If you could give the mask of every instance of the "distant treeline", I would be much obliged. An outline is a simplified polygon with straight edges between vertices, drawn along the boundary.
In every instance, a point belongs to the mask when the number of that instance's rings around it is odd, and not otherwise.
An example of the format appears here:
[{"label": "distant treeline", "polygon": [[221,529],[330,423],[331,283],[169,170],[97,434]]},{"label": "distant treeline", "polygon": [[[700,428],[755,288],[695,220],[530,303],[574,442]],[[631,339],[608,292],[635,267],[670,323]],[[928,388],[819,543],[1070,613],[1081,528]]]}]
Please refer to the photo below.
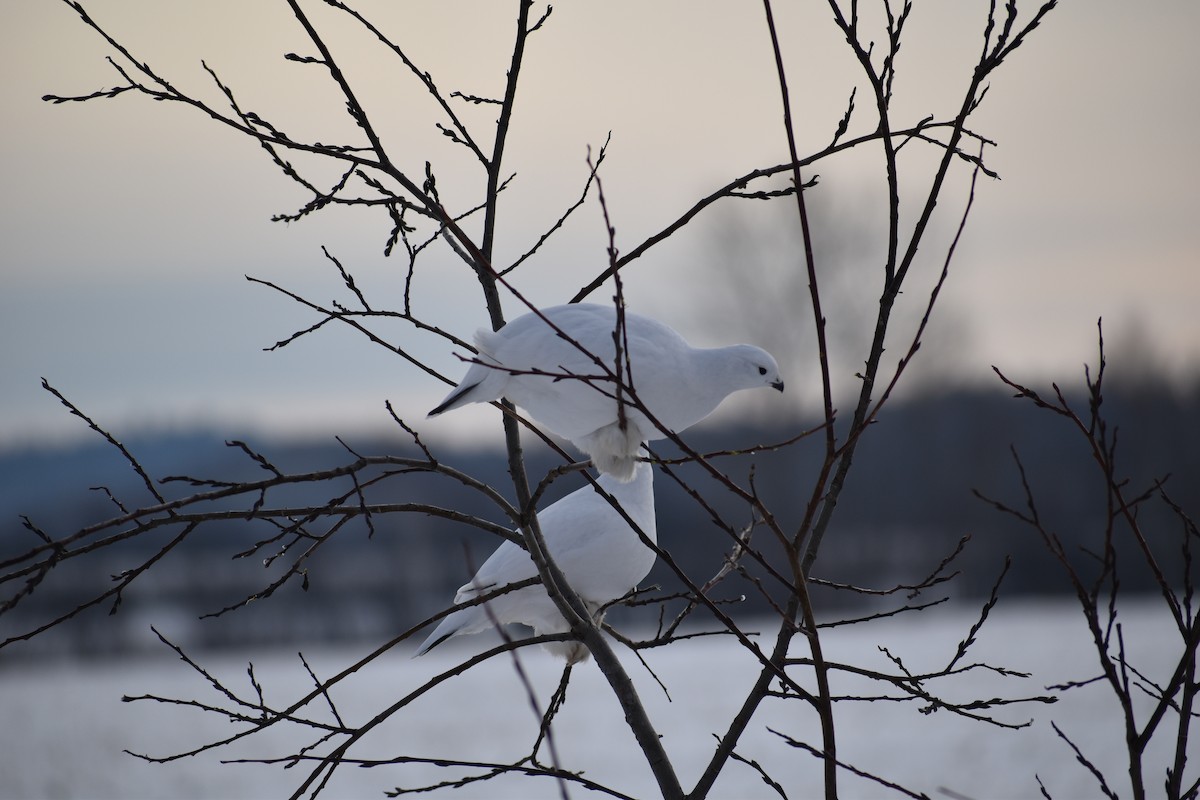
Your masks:
[{"label": "distant treeline", "polygon": [[[920,582],[968,535],[964,550],[947,571],[961,574],[921,596],[975,598],[988,594],[1006,559],[1013,558],[1001,594],[1052,594],[1070,590],[1035,534],[973,496],[973,489],[1023,508],[1025,499],[1010,447],[1020,455],[1042,519],[1084,566],[1107,521],[1103,483],[1083,442],[1064,422],[998,390],[951,393],[892,403],[864,438],[813,577],[875,590]],[[462,525],[422,515],[376,517],[373,537],[359,520],[341,529],[308,565],[306,589],[294,580],[267,599],[203,620],[259,590],[283,572],[281,562],[264,566],[265,553],[233,558],[263,533],[240,520],[205,528],[138,579],[114,616],[107,605],[89,610],[64,626],[9,648],[6,655],[114,653],[159,645],[149,626],[194,649],[307,640],[388,639],[441,608],[495,545],[495,539]],[[101,485],[129,507],[150,503],[147,493],[113,447],[99,443],[0,454],[0,556],[10,557],[37,543],[20,519],[25,514],[46,532],[59,537],[121,512]],[[1119,427],[1118,460],[1135,496],[1163,477],[1173,501],[1200,516],[1200,394],[1147,383],[1113,387],[1104,404],[1106,416]],[[166,542],[167,534],[152,532],[62,565],[13,611],[0,617],[0,639],[12,636],[73,608],[111,586],[111,576],[142,562]],[[723,458],[716,463],[744,484],[753,468],[755,488],[785,527],[796,528],[803,516],[824,442],[820,435],[786,448]],[[703,584],[719,569],[732,541],[679,485],[661,472],[655,478],[660,541],[695,582]],[[129,440],[126,444],[158,479],[169,474],[245,481],[263,475],[244,453],[214,435],[200,433]],[[374,502],[421,501],[503,521],[496,511],[452,481],[416,475],[389,481],[368,497]],[[353,457],[331,437],[328,441],[256,444],[283,471],[319,470],[344,463]],[[783,441],[813,422],[800,421],[791,426],[690,431],[686,439],[701,452]],[[715,592],[738,615],[768,612],[771,581],[751,564],[748,576],[731,575]],[[502,452],[440,451],[438,457],[512,495]],[[909,603],[905,591],[884,596],[823,588],[816,599],[828,617]],[[725,520],[739,527],[750,522],[749,512],[692,465],[673,469],[702,493]],[[1157,547],[1177,547],[1179,523],[1154,498],[1139,512]],[[412,454],[398,435],[353,445],[362,454]],[[609,620],[652,624],[659,612],[655,606],[614,611]],[[680,590],[678,580],[660,565],[646,580],[668,594]],[[1139,566],[1120,576],[1126,592],[1145,590],[1149,585]],[[533,474],[556,463],[532,444],[528,453]],[[573,476],[552,486],[547,502],[580,485]],[[759,529],[752,542],[770,554],[776,552],[768,533]],[[194,491],[185,484],[168,483],[162,491],[173,498]],[[323,504],[329,497],[292,497],[299,504]],[[1163,552],[1164,564],[1179,561],[1174,552]],[[9,583],[1,603],[20,587]],[[668,604],[668,617],[683,602]],[[1085,398],[1075,404],[1086,415]]]}]

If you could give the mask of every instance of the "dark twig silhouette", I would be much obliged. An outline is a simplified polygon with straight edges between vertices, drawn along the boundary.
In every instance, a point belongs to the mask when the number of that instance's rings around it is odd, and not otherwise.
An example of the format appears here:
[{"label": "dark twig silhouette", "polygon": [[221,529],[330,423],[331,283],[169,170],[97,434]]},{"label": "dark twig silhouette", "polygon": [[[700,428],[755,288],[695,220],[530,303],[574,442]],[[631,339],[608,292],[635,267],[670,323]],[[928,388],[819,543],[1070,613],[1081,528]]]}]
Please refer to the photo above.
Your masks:
[{"label": "dark twig silhouette", "polygon": [[[1106,362],[1102,327],[1098,324],[1099,352],[1096,370],[1085,369],[1086,412],[1081,412],[1057,384],[1052,385],[1052,399],[995,371],[1002,381],[1016,392],[1016,396],[1055,416],[1072,428],[1086,446],[1104,495],[1104,526],[1093,532],[1081,554],[1072,552],[1042,517],[1039,498],[1015,447],[1012,452],[1023,496],[1020,506],[975,493],[991,506],[1034,531],[1061,568],[1063,576],[1073,590],[1090,633],[1101,674],[1088,680],[1071,680],[1049,688],[1062,693],[1105,685],[1120,706],[1128,757],[1126,765],[1132,796],[1141,800],[1155,784],[1148,773],[1148,747],[1154,739],[1173,741],[1167,763],[1161,765],[1165,798],[1194,798],[1200,785],[1200,773],[1193,764],[1191,781],[1187,776],[1187,754],[1194,722],[1200,717],[1197,706],[1197,662],[1200,651],[1200,611],[1197,607],[1196,581],[1197,567],[1191,552],[1200,532],[1185,510],[1168,495],[1164,480],[1155,480],[1142,492],[1133,491],[1130,479],[1120,476],[1117,457],[1118,430],[1103,411]],[[1121,576],[1139,568],[1149,573],[1161,599],[1163,613],[1169,615],[1179,636],[1173,670],[1154,681],[1140,671],[1136,655],[1126,645],[1119,613],[1124,601]],[[1056,724],[1053,729],[1096,780],[1101,793],[1116,798],[1110,764],[1099,764],[1072,741],[1070,733]],[[1175,552],[1154,543],[1172,540],[1150,528],[1138,510],[1157,498],[1170,511],[1176,523]],[[1140,710],[1143,696],[1152,699],[1149,711]]]},{"label": "dark twig silhouette", "polygon": [[[859,19],[859,4],[828,0],[836,36],[846,41],[861,71],[842,115],[827,146],[807,155],[800,150],[804,108],[793,108],[788,59],[770,0],[763,0],[763,47],[771,52],[781,105],[783,159],[726,181],[651,227],[658,232],[618,249],[620,212],[601,192],[608,142],[589,153],[578,194],[537,237],[497,264],[500,202],[516,177],[505,166],[510,138],[518,135],[527,49],[555,33],[551,8],[516,0],[502,91],[491,97],[444,86],[392,34],[344,1],[325,0],[325,5],[396,58],[397,79],[415,80],[434,103],[432,125],[470,165],[480,190],[470,202],[450,198],[433,159],[396,152],[311,8],[318,3],[285,0],[307,41],[285,60],[332,83],[353,126],[351,139],[333,144],[300,140],[242,101],[234,85],[203,64],[221,99],[221,108],[179,90],[73,0],[63,1],[109,45],[121,86],[78,96],[45,96],[54,103],[145,98],[184,105],[215,124],[250,138],[305,199],[275,220],[301,221],[335,206],[383,209],[389,222],[383,252],[401,262],[402,298],[381,300],[356,279],[354,266],[324,248],[342,299],[318,301],[263,277],[246,277],[303,308],[311,320],[270,347],[274,350],[340,325],[396,357],[399,369],[453,383],[423,356],[416,338],[431,337],[448,349],[476,353],[465,337],[432,320],[414,276],[431,251],[444,247],[479,285],[475,309],[494,331],[505,326],[505,303],[540,314],[519,283],[524,265],[544,256],[546,243],[581,214],[595,213],[605,226],[607,257],[599,274],[578,277],[575,303],[610,285],[617,312],[615,359],[603,359],[555,329],[590,358],[586,375],[549,363],[527,372],[586,384],[617,404],[619,420],[636,408],[667,441],[648,458],[702,510],[725,546],[723,558],[697,574],[652,540],[574,458],[507,401],[499,401],[510,486],[493,486],[423,440],[419,428],[385,407],[413,455],[373,455],[342,441],[343,462],[320,470],[290,471],[244,440],[227,443],[247,459],[255,478],[155,477],[121,441],[47,384],[46,388],[119,452],[140,480],[138,499],[109,493],[114,515],[78,530],[54,534],[26,519],[33,539],[26,550],[0,562],[1,614],[11,611],[71,566],[134,538],[166,537],[153,556],[115,574],[112,587],[0,641],[0,649],[39,635],[103,602],[119,605],[122,593],[176,549],[219,524],[238,525],[235,559],[259,559],[271,572],[254,592],[225,599],[208,617],[229,617],[293,584],[305,588],[332,545],[358,529],[374,542],[385,520],[433,516],[517,543],[528,552],[538,575],[425,618],[331,675],[299,657],[311,688],[280,703],[248,665],[249,689],[223,681],[166,636],[160,640],[208,683],[215,700],[142,694],[124,699],[177,705],[230,720],[235,732],[182,752],[138,757],[161,763],[219,750],[230,761],[300,767],[293,798],[319,796],[342,767],[433,765],[455,770],[429,785],[394,787],[389,796],[474,786],[504,775],[551,779],[563,798],[578,787],[621,799],[632,795],[587,776],[586,766],[563,762],[554,722],[568,700],[571,665],[550,693],[526,674],[519,654],[530,645],[574,640],[591,653],[663,798],[706,798],[728,768],[752,770],[776,797],[794,790],[745,745],[764,705],[782,703],[820,723],[819,745],[781,729],[777,740],[819,758],[825,797],[835,798],[846,773],[908,797],[926,796],[848,763],[838,756],[836,714],[840,703],[905,702],[995,725],[1019,727],[993,713],[1009,705],[1053,703],[1044,695],[948,700],[937,693],[942,680],[977,671],[1007,679],[1025,676],[1007,667],[970,660],[970,651],[998,598],[1005,566],[975,621],[939,670],[917,673],[886,647],[887,671],[829,660],[822,646],[822,632],[849,625],[877,625],[948,601],[930,596],[954,578],[966,537],[948,552],[928,556],[925,572],[890,587],[857,586],[812,575],[852,471],[855,453],[920,349],[973,204],[977,175],[995,176],[984,158],[991,141],[967,126],[996,71],[1053,9],[1053,0],[1022,16],[1015,2],[988,10],[979,54],[957,109],[912,122],[896,119],[892,98],[905,87],[895,60],[913,7],[884,1],[878,25]],[[808,295],[790,299],[812,314],[811,323],[822,398],[820,424],[767,443],[735,442],[716,452],[703,452],[660,422],[639,396],[624,319],[627,270],[722,201],[794,202],[801,245],[793,267],[806,277]],[[807,195],[818,188],[814,167],[851,150],[874,153],[888,196],[886,250],[877,258],[879,303],[850,413],[840,417],[834,403],[841,382],[830,366],[825,316],[836,312],[822,292]],[[620,603],[636,608],[657,606],[658,630],[643,639],[601,621],[583,602],[552,558],[535,513],[552,484],[580,472],[652,549],[679,588],[631,591]],[[497,657],[511,660],[533,712],[528,751],[511,761],[476,758],[470,753],[366,759],[360,746],[430,693],[451,692],[458,677]],[[348,715],[336,698],[361,669],[453,611],[539,583],[568,623],[567,633],[520,638],[502,632],[501,642],[382,702],[366,720]],[[614,644],[631,649],[670,699],[671,685],[652,670],[641,653],[712,635],[750,654],[753,679],[696,774],[681,774]],[[917,257],[954,169],[970,171],[970,189],[953,242],[940,256],[916,331],[899,346],[904,356],[890,369],[882,356],[897,343],[894,308],[924,264]],[[1197,626],[1189,599],[1161,585],[1192,656],[1165,682],[1136,678],[1161,709],[1130,734],[1141,749],[1170,711],[1190,721],[1195,711]],[[791,488],[805,499],[800,519],[784,519],[760,492],[754,454],[796,447],[814,436],[821,440],[813,484]],[[1087,585],[1052,534],[1041,529],[1031,493],[1028,512],[999,507],[1039,529],[1096,617],[1097,644],[1111,644],[1111,627],[1101,627],[1095,592],[1113,573]],[[903,194],[923,193],[911,227],[900,227],[901,159],[921,147],[936,154],[934,168]],[[276,726],[305,730],[307,743],[279,756],[246,759],[238,751],[244,741]],[[453,507],[383,496],[420,479],[455,486],[463,503]],[[814,603],[812,588],[889,604],[838,616]],[[762,600],[772,614],[750,627],[733,613],[726,591],[733,586]],[[1129,658],[1120,650],[1103,664],[1115,690],[1132,694]],[[1110,463],[1113,448],[1098,417],[1082,426],[1102,464]],[[1135,500],[1112,481],[1113,518],[1136,528]],[[542,475],[529,474],[526,443],[537,442],[560,460]],[[878,689],[858,695],[835,694],[831,675],[865,679]],[[1169,774],[1174,797],[1189,796],[1182,750]],[[291,160],[298,155],[335,167],[318,180]],[[1029,399],[1074,420],[1061,395],[1051,402],[1016,386]],[[1135,533],[1142,554],[1163,577],[1148,540]],[[475,125],[470,107],[491,109],[488,125]],[[1195,527],[1189,520],[1184,552],[1189,569]],[[474,510],[483,503],[504,525]]]}]

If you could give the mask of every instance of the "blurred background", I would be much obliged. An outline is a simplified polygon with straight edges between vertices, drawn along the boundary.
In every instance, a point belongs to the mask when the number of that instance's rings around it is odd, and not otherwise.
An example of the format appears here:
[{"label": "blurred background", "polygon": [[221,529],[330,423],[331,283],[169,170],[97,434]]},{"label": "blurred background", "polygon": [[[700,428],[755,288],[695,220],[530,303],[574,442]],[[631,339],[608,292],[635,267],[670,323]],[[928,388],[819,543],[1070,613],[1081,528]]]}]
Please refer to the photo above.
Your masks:
[{"label": "blurred background", "polygon": [[[382,254],[391,223],[383,213],[333,208],[294,223],[272,222],[310,199],[253,144],[190,108],[134,95],[52,106],[42,95],[83,95],[120,84],[108,45],[64,3],[12,0],[0,10],[0,101],[5,112],[0,235],[0,553],[18,552],[30,543],[19,514],[60,535],[113,514],[101,484],[132,505],[145,499],[125,461],[40,386],[43,377],[127,445],[156,475],[253,476],[253,464],[223,442],[243,438],[287,470],[321,469],[346,460],[337,434],[360,452],[404,453],[408,443],[383,406],[415,423],[446,393],[445,385],[350,331],[328,328],[274,352],[266,348],[317,321],[302,305],[245,278],[264,278],[321,303],[352,300],[322,248],[341,260],[376,307],[400,307],[408,264]],[[1014,499],[1019,488],[1008,448],[1016,445],[1046,499],[1047,518],[1074,544],[1104,523],[1087,455],[1064,429],[1013,399],[991,370],[1043,389],[1053,380],[1077,398],[1085,363],[1096,364],[1098,319],[1102,317],[1111,371],[1110,413],[1122,426],[1124,469],[1141,484],[1170,472],[1176,501],[1193,508],[1200,476],[1195,415],[1200,397],[1200,153],[1194,145],[1200,107],[1191,76],[1198,6],[1165,0],[1143,3],[1063,3],[998,72],[970,128],[998,143],[984,157],[1001,179],[981,177],[974,206],[926,340],[892,405],[868,438],[818,566],[823,577],[885,586],[922,577],[967,533],[962,577],[946,590],[966,598],[986,595],[1006,553],[1016,557],[1005,591],[1041,597],[1065,587],[1038,543],[972,498],[972,488]],[[612,135],[601,174],[619,248],[626,253],[732,178],[787,160],[776,84],[760,11],[718,1],[559,5],[528,49],[505,166],[515,177],[500,208],[497,263],[515,262],[582,192],[592,154]],[[382,537],[343,536],[313,571],[307,593],[288,585],[277,599],[212,621],[198,619],[258,589],[277,574],[256,559],[229,560],[245,532],[230,523],[141,579],[116,618],[102,609],[0,655],[0,664],[162,651],[150,623],[191,647],[216,649],[310,641],[380,641],[438,609],[465,578],[464,540],[479,559],[493,544],[455,525],[407,518]],[[821,414],[812,321],[789,200],[721,202],[625,271],[628,306],[667,321],[696,345],[752,341],[778,354],[789,386],[784,397],[737,396],[688,438],[702,449],[783,438]],[[176,87],[224,107],[204,62],[252,109],[298,140],[351,141],[356,134],[323,70],[283,60],[312,50],[284,3],[95,1],[88,13]],[[850,409],[878,295],[883,227],[877,153],[869,147],[817,164],[809,202],[830,330],[837,406]],[[434,127],[438,110],[417,81],[380,46],[329,9],[312,8],[313,20],[326,33],[401,167],[420,177],[430,161],[444,202],[461,210],[480,202],[483,185],[478,162]],[[511,4],[358,3],[446,93],[500,96],[508,57]],[[894,119],[905,125],[954,114],[980,48],[986,3],[918,3],[897,64]],[[858,77],[822,3],[777,8],[802,154],[825,147]],[[607,265],[602,218],[590,201],[512,279],[535,304],[562,303]],[[487,322],[475,280],[450,251],[434,246],[419,262],[412,282],[417,314],[464,337]],[[496,411],[479,406],[422,425],[422,437],[468,471],[505,485]],[[969,172],[958,167],[901,306],[891,353],[905,351],[965,204]],[[680,489],[658,483],[661,539],[694,574],[712,572],[726,546]],[[92,594],[138,555],[134,541],[44,588],[0,625],[5,637]],[[761,487],[786,519],[799,519],[802,487],[820,460],[817,442],[730,463],[743,476],[755,462]],[[381,332],[454,379],[463,369],[443,340],[396,327]],[[934,150],[907,145],[902,226],[912,226]],[[494,106],[455,107],[489,144]],[[860,85],[849,136],[870,130],[869,98]],[[379,498],[460,502],[424,485]],[[339,176],[297,155],[295,162],[320,186]]]},{"label": "blurred background", "polygon": [[[377,307],[399,307],[408,264],[382,252],[390,225],[382,213],[332,208],[294,223],[271,222],[309,199],[257,147],[186,106],[134,96],[50,105],[43,94],[78,96],[119,84],[106,43],[63,3],[19,2],[5,6],[3,102],[8,114],[0,259],[3,275],[0,351],[0,522],[8,551],[28,540],[18,514],[53,532],[72,531],[112,511],[98,484],[134,504],[139,488],[122,459],[39,385],[42,376],[162,474],[224,476],[246,471],[245,456],[222,443],[239,437],[296,469],[329,467],[344,457],[336,433],[360,451],[401,452],[406,442],[383,407],[419,421],[447,387],[350,331],[329,327],[276,351],[265,349],[316,321],[305,307],[244,277],[264,278],[319,302],[350,299],[322,246],[345,265]],[[1084,520],[1094,499],[1068,438],[1007,397],[991,366],[1026,384],[1081,389],[1083,363],[1097,360],[1097,318],[1104,317],[1115,417],[1126,429],[1125,467],[1139,481],[1173,472],[1175,487],[1197,486],[1194,414],[1200,371],[1198,164],[1191,138],[1200,106],[1186,79],[1184,34],[1198,11],[1170,2],[1137,8],[1116,2],[1059,8],[998,73],[971,127],[998,143],[985,157],[1001,179],[984,178],[927,339],[892,407],[866,445],[838,524],[849,531],[829,540],[823,563],[832,574],[878,582],[905,574],[967,533],[1000,524],[970,493],[1015,487],[1007,447],[1015,443],[1048,482],[1061,520]],[[726,4],[558,8],[530,43],[507,163],[515,175],[501,208],[496,262],[511,263],[577,198],[587,176],[586,158],[611,136],[602,176],[619,248],[628,251],[733,177],[784,161],[777,92],[760,19]],[[781,436],[818,420],[821,406],[810,310],[790,202],[743,200],[722,202],[625,270],[629,306],[664,319],[699,345],[751,340],[778,354],[790,387],[785,397],[743,392],[692,433],[706,447]],[[206,64],[252,109],[301,140],[353,137],[330,83],[318,68],[282,59],[310,48],[285,7],[231,3],[192,7],[127,1],[93,3],[91,16],[176,86],[222,106]],[[829,327],[837,405],[850,408],[871,330],[883,236],[876,153],[868,147],[817,164],[809,201]],[[479,164],[433,125],[438,112],[420,84],[341,14],[312,9],[404,167],[420,176],[429,157],[445,203],[466,209],[481,197]],[[314,587],[365,607],[350,615],[327,597],[313,603],[330,617],[306,629],[352,635],[395,629],[397,612],[431,611],[463,578],[462,527],[405,519],[404,534],[373,545],[397,548],[413,574],[365,576],[351,537]],[[498,96],[507,64],[508,8],[483,2],[464,18],[427,4],[367,7],[447,93]],[[896,72],[896,120],[952,113],[980,44],[981,10],[937,2],[914,12]],[[830,141],[857,75],[822,11],[780,9],[803,153]],[[537,304],[562,303],[606,265],[602,219],[591,202],[512,277]],[[465,338],[486,320],[471,274],[446,248],[431,247],[411,277],[415,312]],[[196,570],[199,551],[141,591],[185,618],[233,589],[252,591],[264,573],[227,564],[230,538],[207,537],[213,563]],[[906,349],[961,213],[969,173],[955,174],[900,308],[890,352]],[[460,451],[461,462],[504,483],[495,410],[476,406],[422,426],[426,442]],[[815,443],[758,459],[791,519],[799,519],[803,483],[820,458]],[[121,649],[146,638],[144,620],[129,613],[127,634],[73,625],[23,650]],[[443,340],[398,327],[380,332],[455,378],[463,369]],[[706,524],[681,491],[660,485],[666,540]],[[908,145],[903,224],[911,225],[933,149]],[[1035,541],[977,535],[980,561]],[[464,119],[488,141],[491,107],[460,103]],[[685,550],[701,570],[725,545],[718,536]],[[249,635],[234,622],[200,627],[202,641]],[[283,640],[302,632],[267,616],[259,623]],[[862,91],[849,136],[870,128]],[[297,155],[296,163],[316,181],[336,177]]]},{"label": "blurred background", "polygon": [[[390,225],[384,214],[334,208],[292,224],[269,222],[309,200],[255,145],[188,108],[127,94],[112,100],[50,105],[43,94],[83,95],[119,84],[106,43],[63,3],[18,0],[5,4],[0,91],[7,123],[0,169],[7,190],[1,216],[0,442],[7,448],[85,439],[86,431],[40,388],[41,376],[122,434],[206,428],[288,434],[388,426],[383,399],[414,418],[442,397],[446,387],[344,331],[331,330],[271,354],[262,349],[314,321],[304,308],[244,278],[251,274],[324,301],[344,291],[321,245],[350,268],[369,297],[398,308],[406,263],[381,255]],[[1103,316],[1114,360],[1186,384],[1200,356],[1197,154],[1191,144],[1200,106],[1190,86],[1187,34],[1199,13],[1190,3],[1158,2],[1133,7],[1114,1],[1062,5],[996,75],[972,125],[999,145],[985,156],[1001,180],[984,179],[942,303],[906,391],[928,393],[954,386],[995,387],[992,364],[1031,381],[1072,377],[1095,352],[1095,322]],[[499,218],[497,261],[512,262],[580,195],[587,173],[586,156],[613,134],[602,176],[620,249],[627,252],[710,192],[750,170],[786,161],[776,85],[760,16],[721,2],[558,7],[529,50],[506,160],[514,179]],[[298,138],[337,140],[353,135],[330,81],[315,67],[286,62],[282,55],[309,47],[285,5],[218,2],[204,5],[102,0],[87,6],[95,18],[176,86],[224,107],[202,61],[235,90],[240,102]],[[808,412],[818,399],[807,297],[785,294],[786,317],[733,311],[720,273],[773,275],[778,285],[796,270],[789,203],[721,203],[627,270],[630,307],[661,317],[700,345],[760,336],[759,318],[788,330],[802,370],[789,383],[789,411]],[[419,176],[431,160],[445,202],[470,208],[482,191],[479,164],[435,128],[436,108],[417,81],[342,17],[320,6],[311,12],[339,49],[402,167]],[[860,332],[878,294],[880,215],[877,153],[866,148],[817,165],[821,185],[812,195],[816,243],[824,249],[830,326]],[[363,4],[447,93],[498,95],[507,63],[509,8],[485,1],[450,15],[433,4]],[[956,110],[978,50],[985,6],[933,1],[914,10],[897,69],[895,116],[905,124]],[[820,3],[779,8],[802,153],[829,143],[858,75]],[[592,202],[512,277],[539,305],[563,302],[606,264],[602,220]],[[433,248],[419,266],[414,290],[419,312],[464,336],[486,322],[471,276],[446,248]],[[967,174],[961,169],[942,205],[910,299],[917,306],[958,220]],[[461,368],[442,342],[405,333],[403,342],[454,376]],[[841,388],[861,360],[859,335],[835,346]],[[463,116],[486,142],[493,109],[460,103]],[[850,135],[869,129],[868,99],[860,89]],[[926,184],[916,181],[901,200],[912,210]],[[929,164],[913,145],[910,178]],[[336,177],[295,156],[313,179]]]},{"label": "blurred background", "polygon": [[[383,407],[419,421],[447,387],[350,331],[329,327],[274,352],[265,349],[316,321],[305,307],[244,277],[266,279],[319,302],[352,301],[322,247],[346,265],[376,307],[399,307],[408,263],[382,254],[390,224],[381,212],[331,208],[294,223],[270,222],[309,200],[256,146],[187,107],[134,96],[52,105],[42,95],[80,96],[119,84],[106,43],[64,4],[19,1],[5,7],[2,96],[9,122],[0,165],[4,176],[0,361],[0,517],[7,550],[26,542],[21,513],[51,532],[69,532],[112,511],[98,484],[135,504],[139,488],[119,455],[40,387],[42,376],[162,474],[222,476],[247,472],[245,456],[222,443],[239,437],[296,469],[329,467],[344,458],[336,433],[361,452],[402,452],[406,441]],[[1082,388],[1082,364],[1097,361],[1097,318],[1104,317],[1114,416],[1125,427],[1125,468],[1139,481],[1173,472],[1175,487],[1197,486],[1194,424],[1200,360],[1198,155],[1190,141],[1200,106],[1186,79],[1186,46],[1172,44],[1198,15],[1194,7],[1164,2],[1136,9],[1115,2],[1059,8],[998,73],[971,127],[998,143],[985,157],[1001,179],[984,178],[932,325],[891,409],[866,443],[839,524],[822,560],[832,575],[879,582],[905,574],[967,533],[1001,524],[969,492],[1014,489],[1009,444],[1038,466],[1061,520],[1084,520],[1093,497],[1069,438],[1008,397],[991,366],[1028,385]],[[619,248],[628,251],[733,177],[785,160],[776,86],[760,19],[726,4],[558,8],[530,43],[506,164],[515,175],[501,208],[496,262],[512,263],[579,197],[593,155],[612,132],[602,176]],[[789,384],[785,397],[743,392],[692,433],[706,447],[781,437],[820,418],[820,396],[810,309],[791,203],[743,200],[720,203],[625,270],[629,306],[664,319],[698,345],[753,341],[777,353]],[[284,5],[221,3],[195,8],[127,0],[90,4],[90,15],[175,86],[223,106],[205,63],[253,110],[298,139],[354,137],[326,75],[282,56],[311,49]],[[883,238],[876,153],[868,147],[818,163],[809,201],[829,327],[837,406],[850,408],[870,336]],[[483,190],[477,161],[433,126],[438,114],[423,86],[337,12],[312,9],[403,167],[420,176],[429,158],[446,204],[469,208]],[[366,577],[350,536],[312,596],[352,583],[364,591],[312,603],[330,616],[303,628],[358,636],[434,608],[463,578],[462,527],[405,519],[402,534],[372,545],[397,548],[412,575]],[[427,4],[365,5],[447,93],[499,96],[507,60],[509,9],[481,2],[464,18]],[[980,44],[981,9],[937,2],[914,11],[897,69],[895,116],[903,124],[953,112]],[[857,75],[821,9],[779,9],[803,153],[830,141]],[[602,219],[592,201],[511,277],[538,304],[562,303],[606,265]],[[435,246],[419,259],[411,284],[417,314],[464,337],[486,321],[474,279],[450,251]],[[262,569],[227,564],[230,539],[205,538],[214,562],[196,570],[197,552],[142,590],[183,617],[263,580]],[[962,211],[969,174],[964,167],[952,178],[899,310],[890,353],[905,351]],[[496,411],[479,405],[422,426],[426,442],[458,450],[463,464],[504,484]],[[759,458],[791,520],[799,518],[804,482],[819,460],[817,444]],[[75,625],[26,645],[25,652],[122,648],[146,639],[144,620],[129,613],[127,634]],[[453,378],[463,369],[443,340],[401,327],[379,330]],[[665,540],[706,524],[681,492],[659,482]],[[911,226],[934,150],[908,145],[903,223]],[[980,562],[1036,541],[976,535]],[[465,121],[489,142],[493,107],[459,103]],[[700,570],[722,551],[720,536],[685,549]],[[250,635],[233,622],[198,627],[202,641]],[[861,86],[848,136],[871,127]],[[283,639],[302,633],[268,615],[259,624]],[[299,155],[294,161],[316,182],[337,177]],[[348,627],[340,601],[360,605]],[[1054,584],[1027,577],[1031,591]]]}]

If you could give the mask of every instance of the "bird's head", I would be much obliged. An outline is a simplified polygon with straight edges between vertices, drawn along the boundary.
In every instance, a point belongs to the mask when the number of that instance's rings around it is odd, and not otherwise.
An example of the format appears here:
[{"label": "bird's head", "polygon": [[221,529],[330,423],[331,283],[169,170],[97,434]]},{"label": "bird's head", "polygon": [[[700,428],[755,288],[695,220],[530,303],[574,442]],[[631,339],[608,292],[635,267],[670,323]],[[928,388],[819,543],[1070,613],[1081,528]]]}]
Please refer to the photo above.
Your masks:
[{"label": "bird's head", "polygon": [[735,374],[739,381],[739,388],[756,388],[760,386],[769,386],[781,392],[784,390],[784,384],[776,361],[770,353],[758,347],[750,345],[736,345],[729,349]]}]

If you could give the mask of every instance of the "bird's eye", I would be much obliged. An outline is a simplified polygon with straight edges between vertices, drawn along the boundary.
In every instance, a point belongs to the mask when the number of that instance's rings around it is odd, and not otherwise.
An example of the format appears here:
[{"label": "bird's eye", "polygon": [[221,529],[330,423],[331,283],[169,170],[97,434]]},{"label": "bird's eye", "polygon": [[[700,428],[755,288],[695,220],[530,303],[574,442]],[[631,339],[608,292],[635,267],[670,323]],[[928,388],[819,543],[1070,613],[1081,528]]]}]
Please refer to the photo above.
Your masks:
[{"label": "bird's eye", "polygon": [[768,370],[764,367],[760,366],[758,369],[759,374],[762,375],[766,375]]}]

